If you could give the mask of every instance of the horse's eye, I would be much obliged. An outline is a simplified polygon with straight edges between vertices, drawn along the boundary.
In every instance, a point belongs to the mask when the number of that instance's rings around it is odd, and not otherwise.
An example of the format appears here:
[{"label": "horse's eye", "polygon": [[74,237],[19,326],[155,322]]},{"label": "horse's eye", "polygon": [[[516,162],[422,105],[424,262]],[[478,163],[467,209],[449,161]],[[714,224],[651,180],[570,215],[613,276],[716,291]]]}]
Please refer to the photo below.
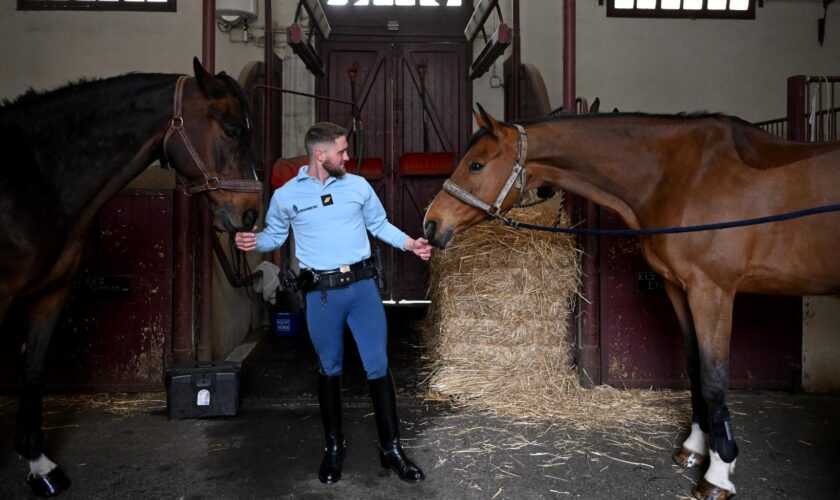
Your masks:
[{"label": "horse's eye", "polygon": [[224,132],[226,136],[233,139],[237,139],[238,140],[240,136],[240,130],[237,128],[224,128]]},{"label": "horse's eye", "polygon": [[472,172],[476,172],[481,170],[484,166],[483,164],[476,162],[474,162],[469,165],[469,170]]}]

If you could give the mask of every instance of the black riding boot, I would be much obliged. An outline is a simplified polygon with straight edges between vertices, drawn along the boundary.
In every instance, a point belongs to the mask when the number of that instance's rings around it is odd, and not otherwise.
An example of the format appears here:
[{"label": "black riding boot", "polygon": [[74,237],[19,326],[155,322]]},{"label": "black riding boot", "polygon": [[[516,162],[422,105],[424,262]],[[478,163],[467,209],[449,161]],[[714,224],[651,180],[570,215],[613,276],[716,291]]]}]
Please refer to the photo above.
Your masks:
[{"label": "black riding boot", "polygon": [[376,422],[379,436],[380,457],[382,468],[389,468],[396,473],[403,481],[415,483],[422,481],[425,477],[422,471],[412,462],[406,456],[399,439],[397,411],[394,385],[390,372],[381,378],[368,380],[375,413]]},{"label": "black riding boot", "polygon": [[331,484],[340,480],[343,460],[345,456],[345,441],[341,429],[342,420],[340,390],[340,376],[327,376],[319,373],[319,402],[326,440],[325,454],[319,470],[319,478],[322,483]]}]

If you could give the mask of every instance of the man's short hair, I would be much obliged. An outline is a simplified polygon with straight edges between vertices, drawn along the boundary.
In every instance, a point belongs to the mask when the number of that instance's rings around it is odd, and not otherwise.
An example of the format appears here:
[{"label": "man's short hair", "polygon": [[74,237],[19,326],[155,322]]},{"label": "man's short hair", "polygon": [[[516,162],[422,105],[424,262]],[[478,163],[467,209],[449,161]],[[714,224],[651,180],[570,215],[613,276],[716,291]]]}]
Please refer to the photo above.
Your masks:
[{"label": "man's short hair", "polygon": [[347,135],[347,129],[330,122],[318,122],[309,128],[305,135],[305,147],[308,155],[312,155],[315,144],[331,143],[340,137]]}]

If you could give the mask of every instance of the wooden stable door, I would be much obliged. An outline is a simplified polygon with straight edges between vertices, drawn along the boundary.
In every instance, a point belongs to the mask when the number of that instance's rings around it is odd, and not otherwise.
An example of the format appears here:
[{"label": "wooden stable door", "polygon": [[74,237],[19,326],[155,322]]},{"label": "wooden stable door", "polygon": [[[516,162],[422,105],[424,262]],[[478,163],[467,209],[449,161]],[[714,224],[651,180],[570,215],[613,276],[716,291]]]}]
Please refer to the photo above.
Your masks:
[{"label": "wooden stable door", "polygon": [[[684,343],[673,308],[664,291],[664,280],[652,271],[643,258],[637,237],[601,237],[600,242],[600,317],[601,381],[616,387],[688,387]],[[801,299],[797,297],[738,294],[735,301],[730,356],[730,387],[735,388],[768,389],[795,389],[799,386],[801,347]],[[626,228],[617,217],[606,209],[600,209],[600,226],[611,229]]]},{"label": "wooden stable door", "polygon": [[[361,123],[351,138],[349,173],[357,173],[357,157],[371,159],[366,165],[381,163],[381,173],[369,168],[362,172],[379,196],[391,222],[414,238],[422,235],[422,220],[425,209],[451,172],[465,148],[471,129],[469,110],[469,83],[466,77],[467,47],[466,43],[432,42],[324,42],[319,47],[327,69],[325,77],[319,81],[318,93],[335,99],[353,101],[353,91]],[[427,265],[414,256],[379,242],[385,266],[387,286],[382,297],[396,301],[426,299]],[[337,101],[319,101],[318,121],[330,121],[349,128],[352,124],[352,107]],[[355,74],[355,89],[350,78]]]}]

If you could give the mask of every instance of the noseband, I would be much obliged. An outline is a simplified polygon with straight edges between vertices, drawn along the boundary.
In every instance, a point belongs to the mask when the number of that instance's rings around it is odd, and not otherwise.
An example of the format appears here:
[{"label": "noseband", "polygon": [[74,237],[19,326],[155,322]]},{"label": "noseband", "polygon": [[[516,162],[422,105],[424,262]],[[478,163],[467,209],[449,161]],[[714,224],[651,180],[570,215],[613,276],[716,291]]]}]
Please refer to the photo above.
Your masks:
[{"label": "noseband", "polygon": [[525,168],[524,163],[527,153],[527,135],[522,125],[514,124],[518,132],[518,150],[516,159],[510,175],[492,205],[486,203],[448,179],[444,183],[442,188],[451,195],[463,202],[480,209],[495,217],[500,217],[501,205],[513,186],[519,189],[519,199],[521,200],[526,182],[527,172]]},{"label": "noseband", "polygon": [[175,89],[173,107],[173,117],[169,127],[165,134],[163,142],[164,156],[168,161],[167,144],[172,136],[180,138],[204,178],[202,182],[190,183],[186,182],[186,176],[178,173],[184,193],[188,196],[197,193],[221,189],[240,192],[250,192],[259,193],[262,189],[262,183],[255,180],[235,180],[219,179],[217,175],[210,175],[206,166],[198,154],[185,130],[182,109],[182,101],[184,84],[188,77],[183,75],[178,78]]}]

